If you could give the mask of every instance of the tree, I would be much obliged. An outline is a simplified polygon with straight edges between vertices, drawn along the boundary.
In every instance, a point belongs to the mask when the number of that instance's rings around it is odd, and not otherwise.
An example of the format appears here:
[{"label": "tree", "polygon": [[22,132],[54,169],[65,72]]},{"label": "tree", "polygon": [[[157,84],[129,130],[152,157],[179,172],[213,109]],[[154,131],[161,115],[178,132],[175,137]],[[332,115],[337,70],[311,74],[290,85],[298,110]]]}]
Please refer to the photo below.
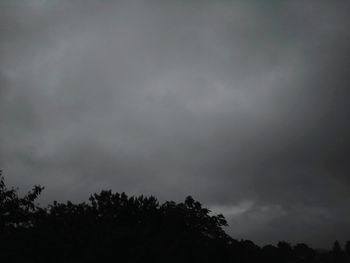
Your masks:
[{"label": "tree", "polygon": [[340,245],[337,239],[334,243],[332,251],[333,258],[334,262],[341,262],[342,258],[342,250]]},{"label": "tree", "polygon": [[19,197],[18,193],[18,189],[13,188],[9,189],[6,187],[3,175],[0,169],[0,229],[6,227],[27,227],[33,224],[35,213],[42,210],[35,202],[35,201],[39,196],[43,189],[43,187],[39,186],[34,186],[32,190],[27,193],[23,198]]},{"label": "tree", "polygon": [[348,257],[350,257],[350,241],[347,241],[345,245],[345,252]]},{"label": "tree", "polygon": [[316,252],[311,248],[307,245],[303,243],[299,243],[293,247],[293,253],[295,257],[299,260],[303,262],[314,262],[316,254]]},{"label": "tree", "polygon": [[223,215],[214,215],[206,208],[189,196],[181,203],[170,201],[160,204],[155,197],[135,196],[129,196],[124,193],[114,193],[110,190],[91,195],[89,202],[75,203],[70,202],[60,203],[55,201],[46,208],[41,208],[35,202],[44,188],[36,186],[24,196],[20,197],[16,188],[7,188],[4,179],[0,172],[0,259],[4,262],[101,262],[112,260],[116,262],[167,262],[171,263],[184,262],[239,262],[243,263],[256,262],[285,263],[289,262],[306,263],[329,263],[348,262],[350,258],[350,242],[346,242],[344,254],[338,241],[335,242],[332,250],[328,252],[316,251],[304,244],[298,244],[293,247],[287,242],[279,242],[276,246],[268,245],[261,248],[249,240],[236,241],[224,232],[223,228],[227,223]]}]

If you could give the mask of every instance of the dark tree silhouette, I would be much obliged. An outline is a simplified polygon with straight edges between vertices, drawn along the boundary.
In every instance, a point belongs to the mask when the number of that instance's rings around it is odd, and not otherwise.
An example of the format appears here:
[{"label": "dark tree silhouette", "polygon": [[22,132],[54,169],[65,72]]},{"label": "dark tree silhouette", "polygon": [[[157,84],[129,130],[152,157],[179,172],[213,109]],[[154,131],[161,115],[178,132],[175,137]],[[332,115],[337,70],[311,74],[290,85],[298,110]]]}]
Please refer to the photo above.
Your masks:
[{"label": "dark tree silhouette", "polygon": [[350,258],[350,241],[347,241],[345,245],[345,252],[346,256]]},{"label": "dark tree silhouette", "polygon": [[9,189],[5,186],[4,178],[2,175],[2,171],[0,171],[0,229],[5,230],[5,228],[11,228],[19,226],[25,227],[29,227],[33,222],[34,217],[36,213],[42,210],[34,202],[38,197],[42,191],[44,187],[36,186],[23,197],[21,199],[18,194],[18,189],[13,188]]},{"label": "dark tree silhouette", "polygon": [[293,247],[288,242],[279,242],[276,246],[268,245],[261,248],[249,240],[237,241],[226,234],[223,228],[227,223],[223,215],[214,215],[206,208],[189,196],[182,202],[178,203],[171,201],[160,204],[154,196],[129,197],[124,193],[114,193],[109,190],[92,195],[87,202],[75,204],[69,201],[65,203],[54,202],[46,208],[42,208],[35,203],[43,188],[37,185],[23,197],[18,196],[18,189],[6,187],[3,177],[0,173],[0,259],[4,262],[159,262],[260,262],[332,263],[349,262],[350,242],[346,243],[344,253],[338,241],[334,244],[334,248],[330,252],[320,253],[303,244],[298,244]]},{"label": "dark tree silhouette", "polygon": [[332,253],[334,263],[335,262],[342,262],[342,257],[343,255],[341,247],[337,239],[334,243]]}]

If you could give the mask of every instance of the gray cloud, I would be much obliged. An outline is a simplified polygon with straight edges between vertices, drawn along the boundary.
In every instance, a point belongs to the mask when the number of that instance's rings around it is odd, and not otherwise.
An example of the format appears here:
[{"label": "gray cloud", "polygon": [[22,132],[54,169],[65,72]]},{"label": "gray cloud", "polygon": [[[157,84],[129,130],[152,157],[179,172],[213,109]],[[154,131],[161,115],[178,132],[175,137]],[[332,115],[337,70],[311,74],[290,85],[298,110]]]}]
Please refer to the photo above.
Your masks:
[{"label": "gray cloud", "polygon": [[344,229],[349,229],[347,207],[350,202],[348,152],[350,126],[347,120],[350,110],[348,105],[349,89],[349,5],[341,1],[280,2],[240,1],[229,2],[177,1],[33,1],[26,3],[19,1],[2,1],[1,6],[0,75],[0,164],[9,182],[25,190],[33,184],[42,184],[47,187],[41,201],[75,199],[86,199],[88,194],[106,188],[136,194],[156,194],[161,200],[170,199],[181,200],[189,193],[217,211],[224,211],[232,226],[227,230],[234,236],[246,237],[265,243],[283,239],[308,242],[318,246],[327,246],[335,238],[345,240]]}]

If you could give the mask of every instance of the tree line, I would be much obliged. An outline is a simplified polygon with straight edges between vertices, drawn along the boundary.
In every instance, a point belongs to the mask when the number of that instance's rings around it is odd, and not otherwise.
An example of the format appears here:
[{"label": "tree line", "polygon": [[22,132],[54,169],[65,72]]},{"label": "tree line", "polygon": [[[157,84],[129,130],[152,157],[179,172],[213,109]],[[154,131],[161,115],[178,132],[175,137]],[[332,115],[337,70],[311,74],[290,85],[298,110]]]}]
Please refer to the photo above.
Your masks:
[{"label": "tree line", "polygon": [[227,223],[223,215],[214,215],[206,208],[189,196],[182,202],[178,203],[171,201],[160,204],[155,197],[135,196],[130,197],[124,193],[114,193],[110,190],[91,195],[88,201],[76,204],[69,201],[65,203],[54,202],[46,207],[39,206],[36,202],[44,187],[36,186],[25,195],[21,197],[16,188],[7,188],[4,179],[0,172],[0,261],[5,262],[161,262],[262,262],[280,263],[289,262],[304,263],[343,263],[350,262],[350,244],[349,240],[343,248],[337,240],[330,251],[319,251],[311,248],[305,244],[297,244],[293,246],[283,240],[276,245],[268,245],[261,247],[248,240],[236,240],[226,234],[223,228]]}]

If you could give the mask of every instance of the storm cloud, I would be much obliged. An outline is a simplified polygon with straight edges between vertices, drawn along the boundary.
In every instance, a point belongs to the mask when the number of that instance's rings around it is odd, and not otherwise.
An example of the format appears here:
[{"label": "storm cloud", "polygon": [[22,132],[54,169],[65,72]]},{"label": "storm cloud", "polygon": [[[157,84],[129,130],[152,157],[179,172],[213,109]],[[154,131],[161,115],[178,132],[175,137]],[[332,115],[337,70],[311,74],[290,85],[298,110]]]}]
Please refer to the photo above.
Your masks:
[{"label": "storm cloud", "polygon": [[43,203],[53,200],[86,200],[89,194],[106,188],[133,194],[153,194],[161,200],[183,200],[186,195],[192,195],[216,212],[225,214],[230,224],[228,231],[234,238],[249,238],[264,244],[284,239],[294,242],[308,242],[315,246],[328,246],[336,239],[349,239],[350,196],[349,161],[350,123],[348,119],[350,112],[350,40],[349,19],[350,5],[344,1],[93,1],[22,1],[5,0],[0,3],[0,163],[8,183],[26,190],[34,184],[43,184],[46,189],[41,199]]}]

